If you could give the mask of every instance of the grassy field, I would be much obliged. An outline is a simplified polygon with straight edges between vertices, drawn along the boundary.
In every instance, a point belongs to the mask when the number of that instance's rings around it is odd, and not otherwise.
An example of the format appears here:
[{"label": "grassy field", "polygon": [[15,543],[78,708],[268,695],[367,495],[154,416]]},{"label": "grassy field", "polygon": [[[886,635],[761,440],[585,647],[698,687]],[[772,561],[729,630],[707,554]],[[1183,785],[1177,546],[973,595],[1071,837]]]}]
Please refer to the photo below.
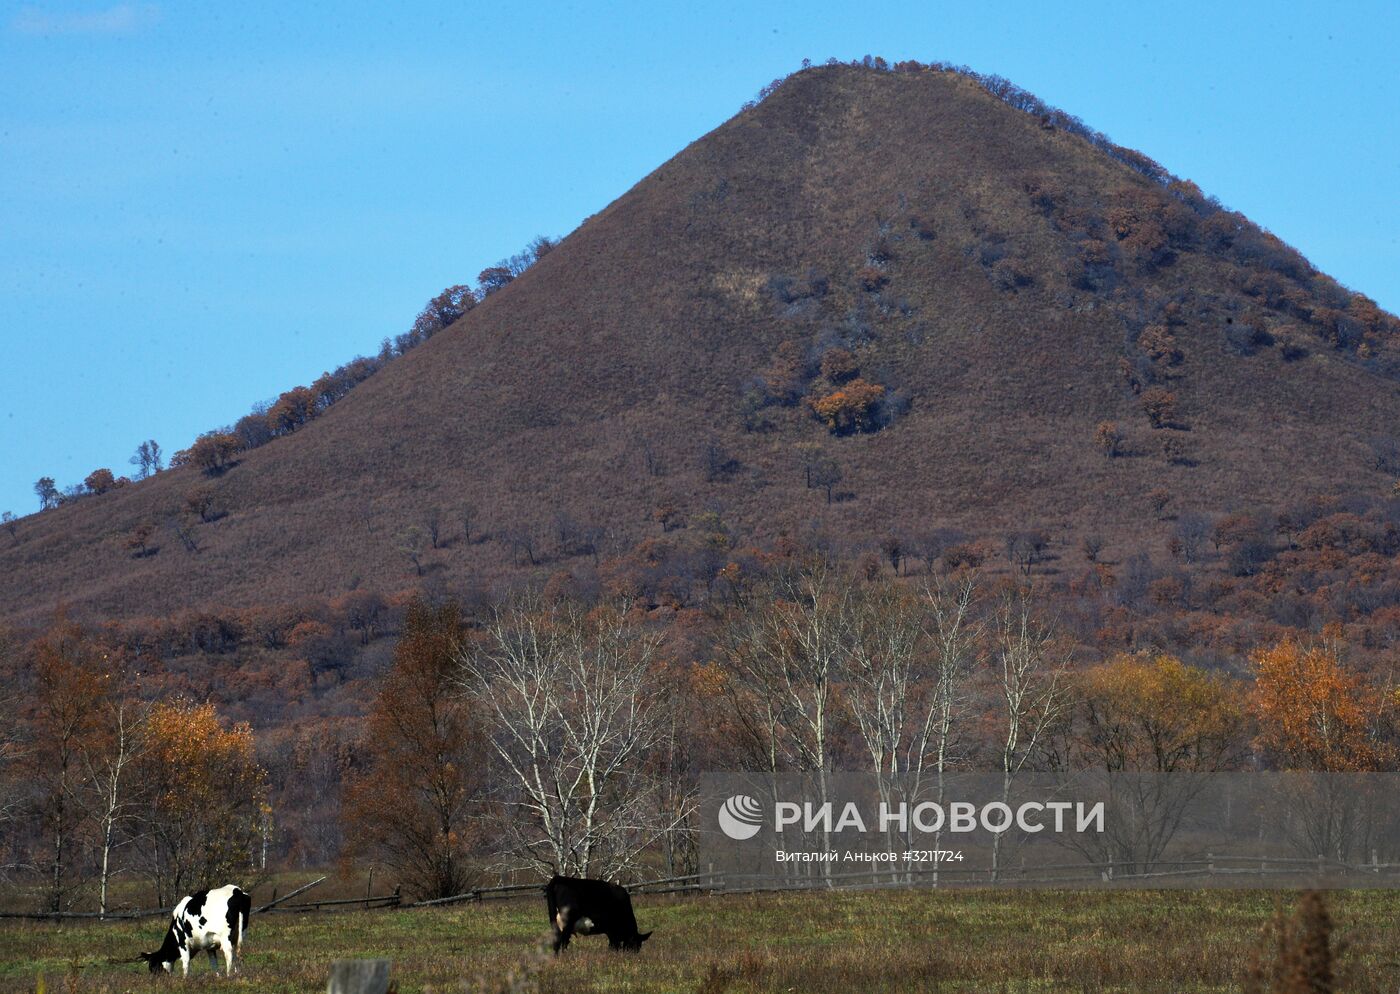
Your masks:
[{"label": "grassy field", "polygon": [[[1272,893],[1227,891],[1041,892],[940,892],[919,891],[637,899],[639,924],[657,931],[640,956],[611,954],[602,937],[582,938],[558,961],[539,952],[545,924],[543,901],[516,901],[434,910],[267,916],[253,919],[240,975],[229,981],[212,977],[203,958],[178,990],[323,992],[332,958],[390,957],[400,994],[505,990],[561,992],[840,992],[1195,992],[1235,990],[1280,897]],[[162,924],[149,921],[102,924],[0,923],[0,992],[37,992],[42,973],[45,993],[174,990],[144,973],[144,964],[112,962],[158,945]],[[1327,896],[1342,954],[1343,991],[1393,994],[1400,986],[1400,893],[1356,890]],[[502,981],[513,972],[522,983],[510,989]],[[1294,896],[1281,895],[1290,911]]]}]

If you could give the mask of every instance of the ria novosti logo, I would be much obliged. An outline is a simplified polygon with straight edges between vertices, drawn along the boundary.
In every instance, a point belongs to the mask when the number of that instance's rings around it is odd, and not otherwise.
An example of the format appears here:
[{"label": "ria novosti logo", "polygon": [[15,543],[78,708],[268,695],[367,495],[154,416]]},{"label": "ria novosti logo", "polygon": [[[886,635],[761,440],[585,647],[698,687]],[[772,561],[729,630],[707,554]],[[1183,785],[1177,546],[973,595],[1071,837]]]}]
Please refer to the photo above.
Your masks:
[{"label": "ria novosti logo", "polygon": [[[1101,833],[1105,832],[1105,802],[1027,801],[1014,808],[1006,802],[994,801],[980,805],[957,801],[949,803],[924,802],[916,804],[880,802],[874,822],[852,801],[839,808],[832,801],[819,804],[777,801],[773,809],[773,830],[780,835],[790,828],[800,833],[853,831],[867,834],[872,823],[882,834],[890,832],[928,834],[940,833],[967,834],[982,831],[997,836],[1014,828],[1025,833]],[[756,837],[765,822],[761,803],[745,793],[730,796],[720,807],[717,820],[725,835],[738,842]]]},{"label": "ria novosti logo", "polygon": [[734,840],[741,841],[749,839],[756,835],[762,827],[762,808],[757,800],[747,795],[739,794],[728,798],[719,809],[718,822],[725,835]]}]

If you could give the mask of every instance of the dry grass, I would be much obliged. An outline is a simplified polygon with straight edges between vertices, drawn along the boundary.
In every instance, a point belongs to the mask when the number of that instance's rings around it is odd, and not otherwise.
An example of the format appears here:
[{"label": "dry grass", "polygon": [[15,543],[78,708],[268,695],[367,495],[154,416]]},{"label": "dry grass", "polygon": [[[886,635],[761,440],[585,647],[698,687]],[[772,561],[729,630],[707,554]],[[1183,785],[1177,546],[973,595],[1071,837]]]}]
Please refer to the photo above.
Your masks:
[{"label": "dry grass", "polygon": [[[7,620],[37,621],[59,600],[101,619],[156,615],[193,605],[255,606],[335,594],[358,584],[391,591],[423,583],[452,591],[549,574],[560,562],[523,570],[506,542],[463,542],[452,512],[466,501],[481,507],[480,527],[495,535],[524,524],[543,530],[561,509],[585,525],[606,527],[614,550],[656,530],[651,511],[669,501],[690,517],[717,504],[737,534],[761,540],[814,527],[861,544],[896,530],[956,526],[987,535],[1039,523],[1071,550],[1086,526],[1130,547],[1160,545],[1143,495],[1165,487],[1178,511],[1279,503],[1321,490],[1387,487],[1369,462],[1364,435],[1400,421],[1400,400],[1390,383],[1322,347],[1302,361],[1284,362],[1277,347],[1239,356],[1227,345],[1227,320],[1257,309],[1271,326],[1285,320],[1236,289],[1237,267],[1202,248],[1153,273],[1125,272],[1117,290],[1076,290],[1065,275],[1077,247],[1031,203],[1027,180],[1048,178],[1084,211],[1106,212],[1119,192],[1143,189],[1147,181],[1083,142],[1002,104],[969,80],[942,74],[894,75],[838,67],[804,74],[680,153],[582,226],[528,272],[455,325],[369,380],[306,429],[250,453],[210,485],[227,517],[195,527],[203,551],[186,554],[170,524],[200,477],[188,468],[19,522],[15,543],[0,535],[0,599]],[[736,409],[741,385],[769,364],[784,339],[808,347],[857,317],[872,336],[857,348],[863,375],[910,393],[912,409],[890,429],[836,440],[800,406],[772,411],[772,431],[746,434]],[[1188,431],[1176,432],[1190,460],[1170,462],[1118,367],[1128,341],[1161,303],[1181,294],[1184,302],[1174,337],[1185,358],[1169,374]],[[819,441],[840,461],[852,499],[831,505],[803,486],[795,446]],[[427,553],[421,579],[403,551],[404,537],[434,507],[448,515],[447,546]],[[767,278],[815,273],[828,281],[826,296],[794,311],[767,291]],[[891,251],[883,302],[857,285],[883,224]],[[1033,282],[998,290],[982,249],[996,244]],[[1106,419],[1120,424],[1133,457],[1107,460],[1093,441],[1095,426]],[[740,462],[739,471],[706,480],[699,453],[713,437]],[[122,542],[140,522],[156,523],[158,553],[134,559]],[[657,477],[643,468],[640,440],[649,439],[669,469]]]},{"label": "dry grass", "polygon": [[[540,961],[537,949],[545,914],[535,902],[506,902],[450,910],[269,917],[252,922],[243,974],[230,983],[210,977],[203,962],[182,990],[241,990],[271,993],[323,991],[329,959],[351,957],[391,957],[401,993],[516,989],[577,994],[584,992],[833,992],[1163,992],[1239,991],[1253,953],[1276,909],[1277,895],[1257,892],[983,892],[741,896],[676,900],[644,898],[637,901],[641,925],[657,932],[640,956],[612,954],[598,938],[580,939],[560,960]],[[0,990],[33,992],[37,974],[44,973],[49,994],[142,991],[153,989],[139,964],[111,965],[109,957],[127,956],[154,943],[157,925],[0,925]],[[1400,894],[1372,891],[1328,895],[1336,936],[1344,945],[1341,991],[1392,994],[1400,980],[1393,938],[1400,923]]]}]

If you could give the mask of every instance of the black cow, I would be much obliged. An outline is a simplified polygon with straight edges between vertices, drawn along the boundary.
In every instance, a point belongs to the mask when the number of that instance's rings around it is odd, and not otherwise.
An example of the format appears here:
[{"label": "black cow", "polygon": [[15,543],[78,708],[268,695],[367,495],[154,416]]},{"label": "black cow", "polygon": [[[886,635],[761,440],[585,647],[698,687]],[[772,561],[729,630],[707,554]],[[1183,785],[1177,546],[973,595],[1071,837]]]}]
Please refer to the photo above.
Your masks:
[{"label": "black cow", "polygon": [[606,934],[611,949],[640,950],[642,944],[652,933],[638,933],[630,897],[626,889],[616,883],[555,875],[545,888],[551,927],[554,935],[553,949],[556,954],[568,945],[572,935]]}]

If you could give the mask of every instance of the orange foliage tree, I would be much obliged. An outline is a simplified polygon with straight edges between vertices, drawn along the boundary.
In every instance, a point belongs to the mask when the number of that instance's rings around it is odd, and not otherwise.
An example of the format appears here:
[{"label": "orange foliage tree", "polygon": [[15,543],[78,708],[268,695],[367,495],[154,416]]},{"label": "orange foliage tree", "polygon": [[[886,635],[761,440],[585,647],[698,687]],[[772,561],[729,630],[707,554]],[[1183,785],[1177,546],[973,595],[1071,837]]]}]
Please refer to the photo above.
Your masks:
[{"label": "orange foliage tree", "polygon": [[1110,458],[1114,458],[1121,454],[1123,441],[1123,436],[1117,424],[1111,421],[1103,421],[1097,425],[1094,436],[1095,444]]},{"label": "orange foliage tree", "polygon": [[89,474],[85,479],[84,484],[89,491],[95,494],[105,493],[113,489],[116,485],[116,479],[110,469],[100,468]]},{"label": "orange foliage tree", "polygon": [[1273,647],[1255,653],[1252,658],[1257,674],[1251,703],[1259,725],[1258,743],[1284,769],[1337,772],[1379,770],[1391,759],[1388,747],[1377,739],[1376,730],[1387,709],[1388,701],[1357,674],[1343,667],[1335,642],[1306,646],[1289,637]]},{"label": "orange foliage tree", "polygon": [[456,607],[432,608],[418,602],[409,607],[403,634],[395,650],[394,663],[368,716],[366,740],[368,764],[351,779],[344,794],[344,808],[354,849],[395,871],[412,892],[424,898],[446,897],[468,889],[473,871],[471,817],[482,786],[483,757],[487,748],[471,708],[458,685],[455,655],[462,628]]},{"label": "orange foliage tree", "polygon": [[196,466],[209,475],[215,475],[222,472],[230,466],[234,458],[242,448],[242,444],[237,436],[231,433],[215,431],[202,434],[190,448],[176,453],[170,463],[175,467],[190,465]]},{"label": "orange foliage tree", "polygon": [[320,400],[315,390],[304,386],[298,386],[281,394],[268,411],[267,416],[268,427],[274,435],[285,435],[297,430],[316,417],[320,410]]},{"label": "orange foliage tree", "polygon": [[1177,398],[1175,394],[1161,387],[1152,387],[1143,391],[1140,397],[1140,403],[1153,428],[1166,428],[1175,420],[1177,412]]},{"label": "orange foliage tree", "polygon": [[840,389],[810,401],[813,411],[836,433],[869,430],[877,426],[876,417],[878,406],[885,394],[885,388],[858,377],[851,380]]},{"label": "orange foliage tree", "polygon": [[260,835],[265,838],[270,812],[266,805],[266,774],[256,761],[253,730],[244,722],[226,728],[213,705],[180,698],[153,704],[146,722],[146,749],[139,762],[138,777],[152,798],[140,843],[145,868],[156,886],[160,903],[167,904],[194,885],[213,885],[237,869],[246,868],[253,858]]},{"label": "orange foliage tree", "polygon": [[1244,696],[1232,681],[1187,665],[1172,656],[1121,655],[1108,662],[1082,672],[1075,679],[1078,701],[1073,747],[1083,759],[1106,771],[1210,772],[1237,767],[1249,750]]},{"label": "orange foliage tree", "polygon": [[26,727],[31,744],[22,754],[20,782],[27,785],[43,832],[43,844],[34,861],[42,866],[48,878],[47,903],[50,911],[65,910],[78,881],[80,840],[90,824],[81,797],[85,778],[81,758],[100,733],[100,707],[105,691],[103,653],[79,626],[60,617],[46,634],[32,645],[29,661],[34,680],[32,707]]}]

